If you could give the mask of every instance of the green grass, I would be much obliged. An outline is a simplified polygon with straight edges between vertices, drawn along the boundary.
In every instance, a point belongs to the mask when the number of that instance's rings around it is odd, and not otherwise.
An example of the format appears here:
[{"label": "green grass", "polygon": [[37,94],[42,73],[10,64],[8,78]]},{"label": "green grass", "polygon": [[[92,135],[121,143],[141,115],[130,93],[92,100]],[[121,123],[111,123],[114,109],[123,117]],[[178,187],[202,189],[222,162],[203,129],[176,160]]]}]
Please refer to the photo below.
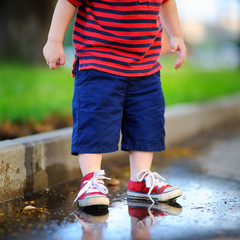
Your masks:
[{"label": "green grass", "polygon": [[[0,122],[9,121],[13,122],[40,121],[50,115],[56,114],[65,116],[71,114],[71,105],[74,81],[71,77],[71,69],[61,68],[53,71],[49,70],[47,66],[34,66],[16,63],[0,63]],[[178,70],[174,70],[173,65],[173,59],[163,58],[162,63],[164,67],[161,74],[162,84],[164,91],[166,101],[166,105],[170,105],[187,102],[200,102],[209,100],[221,96],[231,94],[236,92],[240,92],[240,85],[239,70],[226,70],[215,72],[198,71],[186,63],[183,68]]]},{"label": "green grass", "polygon": [[21,123],[27,121],[40,121],[46,117],[53,114],[66,115],[71,113],[71,101],[74,81],[71,77],[71,70],[63,68],[52,71],[47,67],[43,67],[18,64],[11,63],[13,64],[0,64],[0,71],[0,122],[8,121]]},{"label": "green grass", "polygon": [[167,106],[176,104],[180,103],[199,102],[204,102],[218,97],[232,94],[240,92],[240,70],[232,70],[210,71],[201,71],[194,68],[187,63],[181,68],[176,71],[173,67],[174,63],[173,59],[164,59],[161,61],[164,67],[161,71],[162,86],[164,91],[165,98]]}]

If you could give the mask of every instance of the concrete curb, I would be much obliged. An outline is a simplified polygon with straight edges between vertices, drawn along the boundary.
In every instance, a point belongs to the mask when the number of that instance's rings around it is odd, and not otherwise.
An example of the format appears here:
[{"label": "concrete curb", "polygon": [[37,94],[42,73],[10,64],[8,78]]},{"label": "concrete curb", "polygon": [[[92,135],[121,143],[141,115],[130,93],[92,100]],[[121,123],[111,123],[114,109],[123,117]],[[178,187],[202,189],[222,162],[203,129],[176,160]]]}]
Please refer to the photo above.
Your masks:
[{"label": "concrete curb", "polygon": [[[27,193],[52,186],[65,181],[73,180],[80,176],[80,171],[76,157],[70,156],[71,134],[72,128],[68,128],[60,130],[24,137],[12,140],[8,140],[0,142],[0,202],[20,196]],[[240,121],[240,93],[232,96],[222,98],[209,102],[201,104],[182,104],[166,108],[166,143],[168,146],[187,139],[207,130],[235,119]],[[110,160],[118,158],[127,159],[127,152],[118,151],[117,152],[104,155],[103,167],[107,170],[111,167]]]},{"label": "concrete curb", "polygon": [[178,143],[183,140],[194,136],[204,131],[206,131],[224,123],[234,121],[240,121],[240,93],[234,95],[220,98],[212,101],[199,104],[181,104],[173,106],[168,107],[165,114],[166,120],[166,144],[172,145]]}]

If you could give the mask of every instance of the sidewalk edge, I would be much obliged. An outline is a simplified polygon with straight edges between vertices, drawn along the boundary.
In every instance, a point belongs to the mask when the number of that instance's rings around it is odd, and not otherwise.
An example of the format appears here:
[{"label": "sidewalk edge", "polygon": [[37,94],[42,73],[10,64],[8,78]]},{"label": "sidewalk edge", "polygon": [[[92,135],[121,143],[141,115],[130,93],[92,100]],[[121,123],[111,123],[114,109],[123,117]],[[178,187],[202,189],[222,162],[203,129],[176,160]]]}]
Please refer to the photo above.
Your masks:
[{"label": "sidewalk edge", "polygon": [[[13,198],[18,197],[26,193],[49,187],[65,181],[69,181],[78,178],[81,174],[79,168],[77,158],[70,155],[71,135],[72,127],[59,130],[34,135],[0,142],[0,202]],[[198,104],[180,104],[166,108],[166,142],[167,146],[172,145],[198,135],[203,131],[207,131],[219,125],[223,125],[226,122],[232,121],[232,119],[240,120],[240,94],[236,94],[229,97],[223,97],[209,102]],[[127,161],[127,153],[122,151],[112,153],[104,154],[103,167],[107,170],[112,167],[111,160],[117,158],[121,158],[124,165]]]}]

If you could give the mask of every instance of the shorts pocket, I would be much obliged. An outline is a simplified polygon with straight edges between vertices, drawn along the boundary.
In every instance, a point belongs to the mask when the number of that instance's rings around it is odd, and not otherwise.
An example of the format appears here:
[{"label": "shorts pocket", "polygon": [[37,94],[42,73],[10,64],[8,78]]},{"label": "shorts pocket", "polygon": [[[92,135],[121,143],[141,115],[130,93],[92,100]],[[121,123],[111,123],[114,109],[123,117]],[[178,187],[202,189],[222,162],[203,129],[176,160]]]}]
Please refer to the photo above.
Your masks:
[{"label": "shorts pocket", "polygon": [[82,85],[88,82],[88,77],[90,69],[86,69],[86,70],[77,71],[75,75],[75,85],[78,86]]},{"label": "shorts pocket", "polygon": [[89,69],[86,70],[82,70],[77,72],[76,71],[75,78],[74,95],[76,96],[75,99],[79,102],[81,102],[81,100],[84,96],[85,99],[88,95],[89,76]]}]

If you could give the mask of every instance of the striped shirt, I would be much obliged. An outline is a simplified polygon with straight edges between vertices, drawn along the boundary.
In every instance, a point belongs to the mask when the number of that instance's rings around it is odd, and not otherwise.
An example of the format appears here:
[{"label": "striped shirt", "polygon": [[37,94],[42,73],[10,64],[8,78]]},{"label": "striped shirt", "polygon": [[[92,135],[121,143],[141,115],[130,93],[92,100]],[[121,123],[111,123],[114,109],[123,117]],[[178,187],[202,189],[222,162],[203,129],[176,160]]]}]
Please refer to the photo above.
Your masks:
[{"label": "striped shirt", "polygon": [[73,43],[76,50],[75,59],[73,69],[73,76],[75,71],[75,63],[79,59],[79,70],[88,69],[95,69],[117,75],[131,77],[143,76],[152,74],[158,71],[162,67],[158,61],[160,54],[162,40],[162,33],[163,29],[159,15],[161,4],[168,0],[67,0],[77,7],[76,17],[73,32]]}]

